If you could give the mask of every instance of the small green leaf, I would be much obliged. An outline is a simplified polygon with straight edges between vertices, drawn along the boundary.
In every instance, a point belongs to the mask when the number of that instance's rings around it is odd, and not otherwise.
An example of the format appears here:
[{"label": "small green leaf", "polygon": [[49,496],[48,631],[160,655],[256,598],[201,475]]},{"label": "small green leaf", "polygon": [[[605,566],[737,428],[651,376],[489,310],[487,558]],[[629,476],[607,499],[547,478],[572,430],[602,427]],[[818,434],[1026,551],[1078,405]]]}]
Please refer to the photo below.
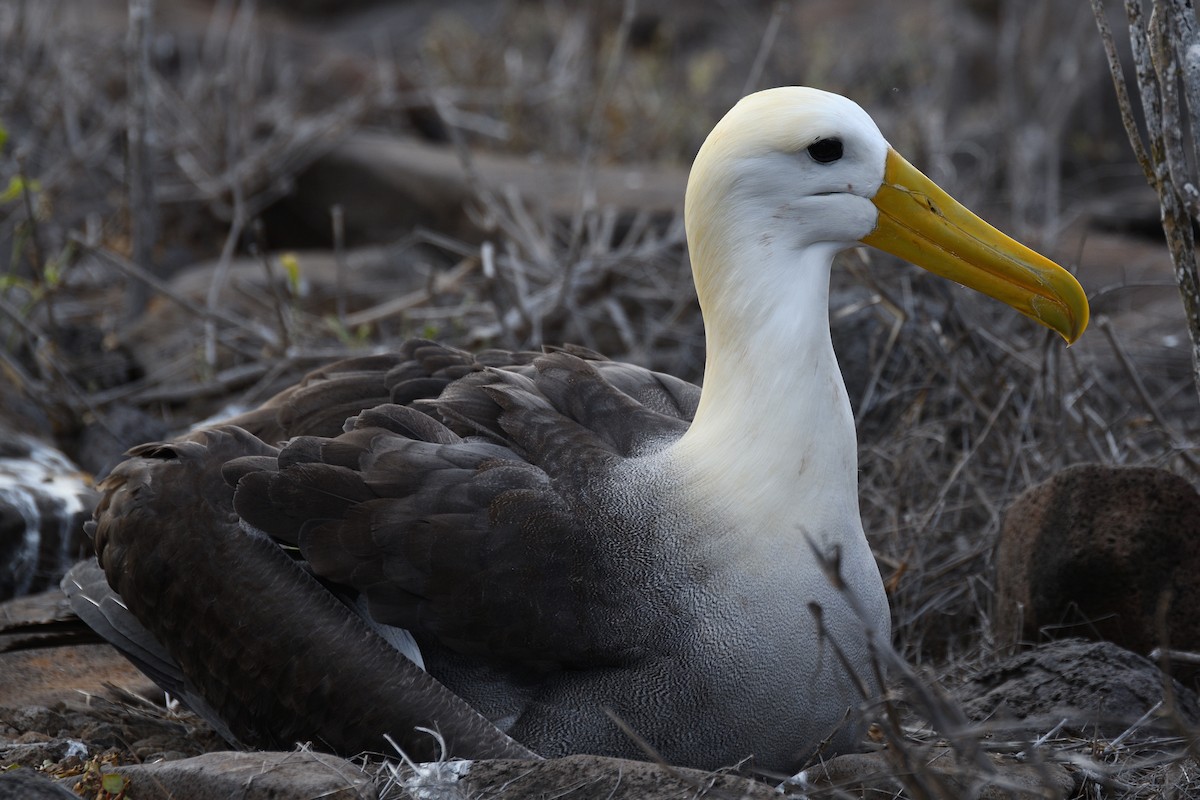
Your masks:
[{"label": "small green leaf", "polygon": [[21,196],[25,182],[18,176],[14,176],[10,178],[9,183],[5,190],[0,195],[0,203],[9,203]]},{"label": "small green leaf", "polygon": [[290,252],[279,255],[279,260],[286,272],[289,289],[294,295],[299,294],[300,284],[300,267],[298,259],[295,253]]},{"label": "small green leaf", "polygon": [[101,783],[103,791],[111,795],[116,795],[125,790],[127,783],[126,779],[121,775],[114,773],[108,773],[103,776]]},{"label": "small green leaf", "polygon": [[27,181],[19,175],[11,177],[7,186],[4,191],[0,194],[0,203],[9,203],[21,197],[26,191],[35,194],[41,191],[40,181],[32,180]]}]

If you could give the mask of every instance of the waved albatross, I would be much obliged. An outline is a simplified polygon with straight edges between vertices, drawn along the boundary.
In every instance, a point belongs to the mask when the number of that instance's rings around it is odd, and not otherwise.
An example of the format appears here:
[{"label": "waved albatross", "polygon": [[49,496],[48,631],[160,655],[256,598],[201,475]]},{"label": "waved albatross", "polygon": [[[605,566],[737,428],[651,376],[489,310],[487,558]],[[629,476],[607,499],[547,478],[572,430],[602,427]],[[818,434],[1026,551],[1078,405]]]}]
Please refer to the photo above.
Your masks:
[{"label": "waved albatross", "polygon": [[[350,359],[315,373],[253,412],[168,443],[142,445],[105,480],[93,530],[100,568],[84,563],[63,582],[79,614],[236,743],[285,748],[304,740],[338,753],[387,750],[385,732],[417,759],[437,756],[437,744],[417,726],[440,731],[452,755],[527,757],[585,753],[635,757],[645,754],[614,717],[674,763],[711,769],[752,756],[763,769],[792,770],[824,742],[828,753],[851,749],[858,740],[846,714],[878,690],[871,647],[890,638],[889,605],[859,518],[853,416],[831,343],[827,303],[831,264],[836,253],[864,242],[1001,300],[1074,342],[1088,323],[1087,299],[1072,275],[974,217],[891,149],[869,116],[849,99],[810,88],[786,87],[746,96],[719,122],[696,156],[686,193],[686,232],[708,342],[704,388],[572,347],[540,354],[488,351],[474,356],[427,341],[408,342],[394,355]],[[836,564],[842,589],[823,569]]]}]

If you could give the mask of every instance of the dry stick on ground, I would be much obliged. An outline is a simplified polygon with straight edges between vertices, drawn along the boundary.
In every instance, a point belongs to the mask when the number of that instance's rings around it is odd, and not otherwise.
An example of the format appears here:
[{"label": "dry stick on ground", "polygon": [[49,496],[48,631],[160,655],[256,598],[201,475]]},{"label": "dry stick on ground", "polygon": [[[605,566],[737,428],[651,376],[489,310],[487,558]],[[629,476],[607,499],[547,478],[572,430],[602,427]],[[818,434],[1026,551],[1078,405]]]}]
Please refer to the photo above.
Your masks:
[{"label": "dry stick on ground", "polygon": [[349,314],[345,318],[343,323],[348,331],[360,326],[373,324],[392,316],[396,316],[428,302],[436,295],[458,289],[465,278],[478,267],[478,262],[474,257],[464,259],[448,272],[435,274],[429,286],[390,299],[369,308]]},{"label": "dry stick on ground", "polygon": [[[1142,102],[1149,146],[1143,142],[1126,89],[1126,83],[1113,35],[1107,23],[1102,0],[1091,0],[1127,134],[1139,163],[1159,197],[1163,230],[1167,239],[1186,316],[1192,349],[1192,361],[1197,391],[1200,396],[1200,283],[1192,225],[1198,206],[1196,167],[1189,165],[1183,149],[1182,118],[1179,84],[1184,83],[1192,118],[1193,148],[1198,147],[1196,123],[1200,110],[1200,65],[1195,54],[1188,52],[1200,44],[1191,0],[1154,0],[1148,26],[1143,16],[1143,0],[1124,0],[1136,76],[1136,85]],[[1179,71],[1179,57],[1187,65],[1182,75]]]}]

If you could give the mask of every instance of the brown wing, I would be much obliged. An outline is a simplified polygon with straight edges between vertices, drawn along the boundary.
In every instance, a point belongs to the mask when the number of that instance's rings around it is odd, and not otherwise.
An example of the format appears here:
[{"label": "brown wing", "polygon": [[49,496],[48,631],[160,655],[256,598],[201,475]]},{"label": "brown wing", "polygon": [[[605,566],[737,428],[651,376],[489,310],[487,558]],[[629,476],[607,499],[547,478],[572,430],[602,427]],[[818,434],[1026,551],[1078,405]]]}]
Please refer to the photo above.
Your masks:
[{"label": "brown wing", "polygon": [[[230,464],[225,475],[238,486],[234,506],[243,520],[276,538],[297,545],[317,575],[366,594],[375,619],[433,637],[457,651],[534,664],[574,666],[628,663],[640,655],[646,626],[637,624],[635,589],[606,573],[606,556],[618,531],[587,498],[619,461],[651,443],[680,436],[694,407],[695,388],[628,365],[589,361],[562,351],[498,369],[454,361],[458,353],[426,342],[419,349],[436,366],[450,361],[457,375],[448,376],[438,399],[380,406],[358,415],[347,432],[331,438],[302,437],[289,443],[275,459],[247,459]],[[411,360],[392,385],[393,397],[403,396],[406,384],[434,379],[437,369],[416,369]]]},{"label": "brown wing", "polygon": [[[241,529],[232,509],[232,492],[221,476],[222,465],[235,458],[268,458],[278,451],[235,427],[196,432],[173,443],[141,446],[105,480],[94,532],[98,559],[113,590],[175,662],[169,665],[159,650],[153,659],[166,671],[177,669],[188,692],[202,698],[201,710],[217,715],[226,735],[253,746],[290,749],[296,742],[311,741],[324,749],[347,754],[386,748],[383,733],[390,733],[406,752],[425,759],[438,756],[436,742],[414,729],[417,725],[439,729],[452,753],[470,757],[527,757],[531,755],[395,650],[267,538]],[[77,598],[86,603],[89,590],[81,584]]]}]

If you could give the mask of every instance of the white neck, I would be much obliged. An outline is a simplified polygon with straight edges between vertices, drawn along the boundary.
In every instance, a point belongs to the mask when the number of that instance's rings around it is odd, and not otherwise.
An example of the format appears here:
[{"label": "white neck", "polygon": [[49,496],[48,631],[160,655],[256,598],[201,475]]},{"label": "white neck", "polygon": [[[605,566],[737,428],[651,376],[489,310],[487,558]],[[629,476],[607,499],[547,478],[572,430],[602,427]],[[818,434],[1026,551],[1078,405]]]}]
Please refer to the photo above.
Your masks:
[{"label": "white neck", "polygon": [[717,505],[716,514],[750,527],[753,536],[777,543],[788,541],[807,549],[806,533],[822,545],[848,544],[848,538],[862,539],[858,512],[856,438],[850,406],[831,343],[828,309],[830,263],[839,246],[780,247],[778,242],[757,242],[746,238],[732,248],[694,249],[694,257],[724,256],[749,262],[721,264],[719,275],[733,276],[730,281],[707,282],[708,291],[722,296],[700,298],[706,321],[706,371],[699,407],[691,429],[671,448],[670,459],[682,468],[693,494]]}]

